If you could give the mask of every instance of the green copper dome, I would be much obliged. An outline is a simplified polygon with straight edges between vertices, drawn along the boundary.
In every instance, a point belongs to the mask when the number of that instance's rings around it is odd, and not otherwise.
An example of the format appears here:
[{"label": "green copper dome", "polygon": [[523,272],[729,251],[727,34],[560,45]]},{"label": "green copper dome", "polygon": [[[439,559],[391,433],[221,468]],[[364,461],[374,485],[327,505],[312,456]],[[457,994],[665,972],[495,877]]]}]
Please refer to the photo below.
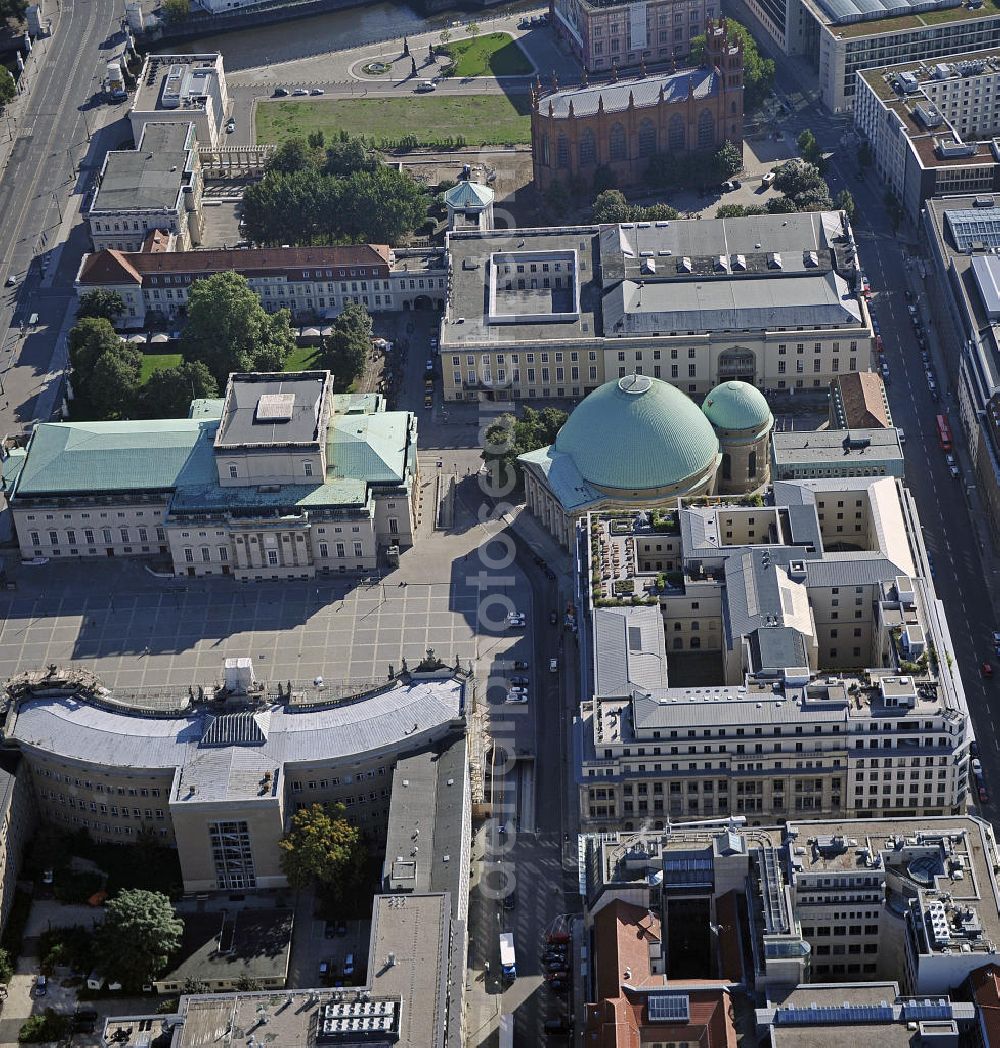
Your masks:
[{"label": "green copper dome", "polygon": [[665,381],[642,375],[631,375],[601,385],[577,405],[556,438],[555,450],[571,457],[582,477],[596,487],[630,491],[673,487],[704,472],[718,462],[719,442],[708,420],[686,395]]},{"label": "green copper dome", "polygon": [[770,426],[773,420],[766,399],[756,387],[741,381],[733,380],[719,384],[707,396],[702,407],[704,414],[717,430],[731,431],[760,430]]}]

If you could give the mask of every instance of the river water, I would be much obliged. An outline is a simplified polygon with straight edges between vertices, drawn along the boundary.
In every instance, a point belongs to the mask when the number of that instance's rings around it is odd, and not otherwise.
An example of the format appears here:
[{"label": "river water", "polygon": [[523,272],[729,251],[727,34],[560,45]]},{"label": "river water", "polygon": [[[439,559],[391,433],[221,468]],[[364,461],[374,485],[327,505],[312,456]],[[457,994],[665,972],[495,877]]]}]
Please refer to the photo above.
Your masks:
[{"label": "river water", "polygon": [[[461,16],[455,12],[444,12],[426,17],[404,2],[376,2],[341,11],[331,12],[282,23],[204,37],[183,43],[184,53],[203,53],[222,52],[228,72],[359,46],[365,43],[443,27]],[[166,53],[176,52],[175,46],[164,49]]]}]

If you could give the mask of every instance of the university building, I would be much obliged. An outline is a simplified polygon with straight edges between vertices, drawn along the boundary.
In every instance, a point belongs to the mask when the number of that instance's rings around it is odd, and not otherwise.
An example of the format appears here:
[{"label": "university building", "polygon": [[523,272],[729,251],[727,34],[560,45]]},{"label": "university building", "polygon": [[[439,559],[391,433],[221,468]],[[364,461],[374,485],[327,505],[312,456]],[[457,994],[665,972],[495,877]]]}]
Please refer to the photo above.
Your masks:
[{"label": "university building", "polygon": [[457,231],[447,234],[448,289],[439,342],[444,394],[446,400],[504,400],[584,397],[606,382],[636,374],[662,379],[701,400],[722,381],[737,380],[765,389],[825,389],[838,374],[869,369],[874,337],[861,289],[855,242],[849,221],[843,212],[815,212],[728,219],[477,232]]},{"label": "university building", "polygon": [[329,372],[231,375],[224,400],[195,401],[190,418],[145,421],[42,423],[35,427],[8,496],[22,556],[52,559],[133,556],[167,560],[176,575],[229,575],[244,581],[372,571],[413,544],[417,497],[417,422],[412,413],[387,411],[381,394],[335,395]]},{"label": "university building", "polygon": [[184,322],[191,285],[199,279],[230,270],[244,276],[268,313],[288,308],[295,319],[335,318],[348,303],[362,304],[370,312],[417,309],[443,309],[446,290],[446,273],[440,251],[396,251],[385,245],[353,245],[336,247],[220,249],[192,251],[122,251],[111,249],[84,254],[74,283],[79,296],[97,288],[120,293],[126,309],[116,323],[121,329],[137,329],[155,323]]},{"label": "university building", "polygon": [[700,68],[555,91],[547,95],[536,89],[532,95],[532,155],[535,186],[543,190],[553,184],[579,178],[591,183],[598,168],[610,169],[617,187],[645,182],[651,160],[658,155],[716,151],[726,140],[742,150],[743,118],[743,58],[741,45],[728,43],[724,22],[708,22],[705,64]]}]

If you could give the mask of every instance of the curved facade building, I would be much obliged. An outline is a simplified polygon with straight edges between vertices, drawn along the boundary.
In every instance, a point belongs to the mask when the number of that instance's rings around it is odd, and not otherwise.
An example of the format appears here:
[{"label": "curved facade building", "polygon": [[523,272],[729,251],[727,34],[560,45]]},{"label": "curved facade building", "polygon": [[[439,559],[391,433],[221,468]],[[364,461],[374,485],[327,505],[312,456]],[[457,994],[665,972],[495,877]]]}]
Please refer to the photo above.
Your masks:
[{"label": "curved facade building", "polygon": [[718,385],[706,396],[702,409],[718,437],[722,457],[716,488],[718,494],[740,494],[760,487],[770,480],[770,465],[769,444],[774,420],[764,395],[754,386],[736,379]]},{"label": "curved facade building", "polygon": [[198,698],[179,690],[176,702],[162,696],[114,696],[89,674],[28,674],[7,683],[11,703],[4,729],[5,741],[19,750],[29,773],[41,818],[70,829],[86,829],[94,839],[128,844],[141,832],[151,832],[177,849],[186,891],[243,890],[285,886],[278,843],[294,810],[313,803],[340,802],[372,841],[384,840],[393,770],[399,757],[419,752],[464,729],[467,677],[435,661],[396,676],[363,695],[339,699],[317,688],[273,688],[251,683],[243,688],[230,679],[219,689],[198,689]]},{"label": "curved facade building", "polygon": [[644,182],[651,158],[658,155],[716,151],[727,140],[742,149],[743,101],[743,52],[738,42],[729,43],[724,20],[708,23],[704,66],[626,80],[555,90],[544,98],[539,91],[533,92],[531,121],[534,182],[539,189],[581,178],[589,186],[598,168],[610,169],[617,187]]},{"label": "curved facade building", "polygon": [[642,375],[629,375],[599,387],[576,407],[552,445],[521,456],[528,507],[563,544],[568,544],[575,520],[586,512],[608,508],[653,506],[673,498],[712,493],[721,458],[718,440],[709,420],[687,396],[665,381]]}]

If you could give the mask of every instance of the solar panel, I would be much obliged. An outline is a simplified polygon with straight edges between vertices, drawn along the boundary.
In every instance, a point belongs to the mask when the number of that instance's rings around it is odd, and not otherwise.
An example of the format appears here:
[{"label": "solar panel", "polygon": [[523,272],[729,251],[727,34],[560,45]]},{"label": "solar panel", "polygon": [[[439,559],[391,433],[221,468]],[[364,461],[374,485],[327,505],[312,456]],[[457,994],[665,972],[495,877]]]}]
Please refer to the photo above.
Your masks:
[{"label": "solar panel", "polygon": [[280,393],[278,394],[264,394],[259,397],[256,408],[256,419],[262,421],[287,421],[291,419],[294,407],[295,393]]},{"label": "solar panel", "polygon": [[649,995],[647,1002],[647,1015],[649,1020],[653,1022],[687,1022],[689,1018],[689,996],[685,994],[664,994],[658,993]]}]

